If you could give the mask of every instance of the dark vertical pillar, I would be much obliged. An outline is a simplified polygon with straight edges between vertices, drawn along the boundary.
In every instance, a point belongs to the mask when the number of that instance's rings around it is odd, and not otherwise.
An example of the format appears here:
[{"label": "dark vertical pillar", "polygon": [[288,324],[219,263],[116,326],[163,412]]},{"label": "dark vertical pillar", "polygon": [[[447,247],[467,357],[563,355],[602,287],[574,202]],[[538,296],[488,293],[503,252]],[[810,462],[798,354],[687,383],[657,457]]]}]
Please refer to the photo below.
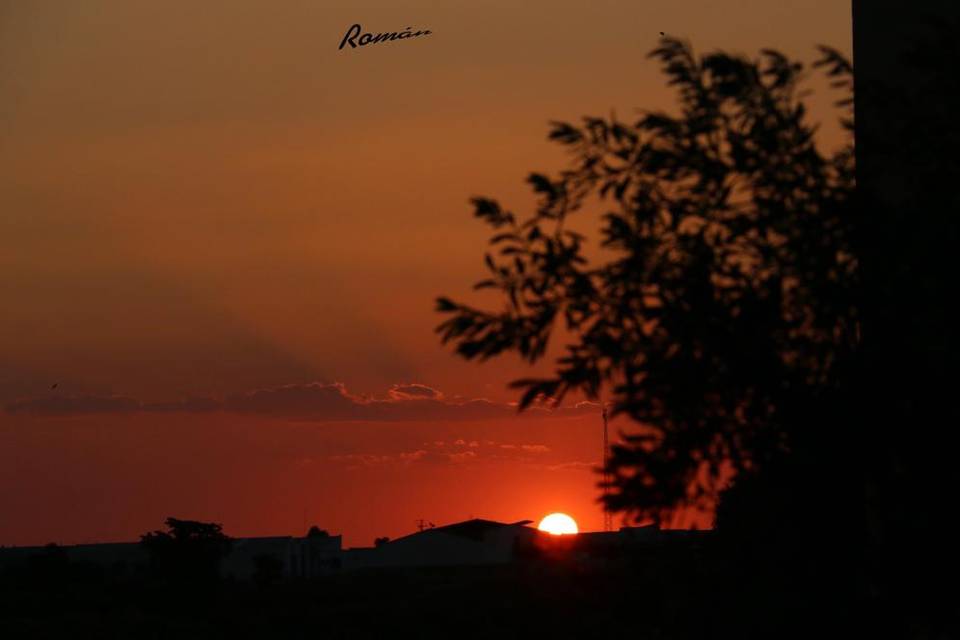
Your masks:
[{"label": "dark vertical pillar", "polygon": [[960,432],[960,353],[956,315],[960,254],[960,177],[958,121],[960,114],[960,3],[944,0],[913,3],[889,0],[853,0],[857,177],[859,208],[859,240],[864,286],[862,330],[862,422],[858,433],[868,478],[868,546],[872,574],[870,585],[877,608],[912,626],[941,625],[951,605],[935,580],[938,573],[950,585],[956,578],[956,556],[948,519],[954,515],[960,460],[951,442]]}]

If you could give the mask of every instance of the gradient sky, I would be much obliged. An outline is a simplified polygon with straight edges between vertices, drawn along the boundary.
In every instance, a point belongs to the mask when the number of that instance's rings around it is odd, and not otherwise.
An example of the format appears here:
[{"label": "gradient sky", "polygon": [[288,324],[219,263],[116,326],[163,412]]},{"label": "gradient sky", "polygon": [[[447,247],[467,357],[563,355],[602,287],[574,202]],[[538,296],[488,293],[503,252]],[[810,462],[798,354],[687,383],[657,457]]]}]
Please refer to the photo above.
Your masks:
[{"label": "gradient sky", "polygon": [[[444,523],[472,515],[507,519],[536,518],[551,510],[568,510],[588,529],[600,524],[591,465],[598,461],[596,416],[585,409],[561,416],[510,417],[507,381],[530,372],[514,359],[481,365],[459,361],[437,343],[432,299],[439,293],[470,300],[470,285],[481,276],[485,229],[472,219],[468,197],[491,195],[520,212],[532,202],[523,180],[530,171],[562,168],[564,156],[546,140],[547,121],[611,113],[632,120],[636,108],[670,108],[673,102],[656,65],[644,58],[663,32],[690,39],[699,51],[722,49],[753,55],[766,46],[810,62],[820,42],[851,53],[850,3],[833,0],[772,1],[369,1],[0,2],[0,404],[0,544],[131,538],[173,516],[220,520],[235,535],[298,533],[305,517],[359,544],[409,531],[417,517]],[[338,52],[337,45],[353,22],[372,32],[429,28],[430,36]],[[809,103],[828,147],[840,136],[820,80]],[[402,391],[410,383],[427,385],[421,396]],[[459,407],[478,397],[490,405]],[[378,414],[364,403],[382,398]]]}]

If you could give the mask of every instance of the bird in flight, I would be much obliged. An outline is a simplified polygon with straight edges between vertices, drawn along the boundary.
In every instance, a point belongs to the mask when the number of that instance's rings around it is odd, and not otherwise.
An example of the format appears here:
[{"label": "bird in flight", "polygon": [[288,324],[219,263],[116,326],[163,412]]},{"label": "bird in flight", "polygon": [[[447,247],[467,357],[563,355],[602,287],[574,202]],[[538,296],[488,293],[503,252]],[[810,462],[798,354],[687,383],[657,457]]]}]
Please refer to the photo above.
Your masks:
[{"label": "bird in flight", "polygon": [[56,389],[58,385],[58,383],[54,383],[51,387],[51,390]]}]

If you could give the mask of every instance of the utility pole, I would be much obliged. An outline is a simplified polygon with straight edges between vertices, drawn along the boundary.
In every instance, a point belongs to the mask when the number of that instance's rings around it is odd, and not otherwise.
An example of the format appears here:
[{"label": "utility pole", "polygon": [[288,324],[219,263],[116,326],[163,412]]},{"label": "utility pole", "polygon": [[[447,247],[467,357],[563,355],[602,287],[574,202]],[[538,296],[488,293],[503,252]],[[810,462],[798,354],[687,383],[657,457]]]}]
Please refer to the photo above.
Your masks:
[{"label": "utility pole", "polygon": [[612,531],[612,516],[608,508],[607,499],[609,495],[609,490],[610,474],[608,469],[609,457],[608,422],[607,405],[603,402],[602,407],[603,437],[602,443],[603,447],[602,457],[603,471],[603,523],[604,531]]}]

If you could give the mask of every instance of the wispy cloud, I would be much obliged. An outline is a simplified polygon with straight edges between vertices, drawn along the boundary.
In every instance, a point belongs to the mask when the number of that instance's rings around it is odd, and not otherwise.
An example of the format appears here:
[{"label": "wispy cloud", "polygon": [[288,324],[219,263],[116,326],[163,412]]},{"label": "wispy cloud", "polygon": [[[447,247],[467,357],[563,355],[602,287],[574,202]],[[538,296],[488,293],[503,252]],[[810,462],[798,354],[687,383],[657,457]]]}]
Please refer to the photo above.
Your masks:
[{"label": "wispy cloud", "polygon": [[420,448],[411,451],[343,454],[327,456],[330,462],[344,465],[350,469],[384,466],[408,466],[412,464],[464,464],[477,462],[504,461],[535,463],[541,464],[541,456],[550,452],[551,448],[543,444],[503,443],[488,441],[482,444],[474,440],[457,439],[452,442],[440,441],[424,442]]},{"label": "wispy cloud", "polygon": [[[410,383],[393,385],[381,399],[354,395],[341,383],[324,383],[314,382],[258,389],[228,395],[224,398],[198,396],[170,402],[147,403],[128,396],[116,395],[90,395],[68,396],[53,394],[13,401],[5,406],[9,413],[55,414],[139,412],[203,412],[218,411],[299,418],[321,421],[436,421],[483,420],[518,416],[516,404],[495,402],[485,399],[447,398],[441,391],[422,384]],[[519,415],[541,417],[570,417],[597,412],[598,404],[583,402],[573,406],[552,409],[542,406],[533,407]],[[461,443],[465,446],[480,446],[477,441]]]},{"label": "wispy cloud", "polygon": [[443,398],[443,394],[437,390],[422,384],[397,384],[392,386],[387,395],[392,399],[396,400],[429,399],[439,400]]},{"label": "wispy cloud", "polygon": [[55,396],[17,400],[7,404],[6,410],[11,413],[48,413],[65,414],[112,413],[136,411],[143,409],[143,405],[135,399],[127,396],[111,395],[100,396],[94,395],[78,395],[76,396]]}]

